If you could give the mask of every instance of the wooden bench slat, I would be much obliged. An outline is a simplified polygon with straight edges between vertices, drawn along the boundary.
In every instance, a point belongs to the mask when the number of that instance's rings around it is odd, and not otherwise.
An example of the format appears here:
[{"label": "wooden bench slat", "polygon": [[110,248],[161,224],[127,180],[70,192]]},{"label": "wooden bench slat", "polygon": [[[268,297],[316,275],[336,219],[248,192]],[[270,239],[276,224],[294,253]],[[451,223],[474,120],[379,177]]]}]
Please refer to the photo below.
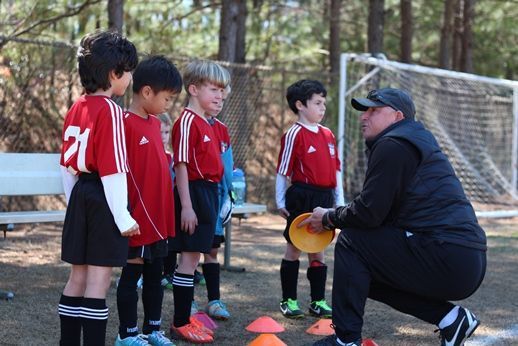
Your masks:
[{"label": "wooden bench slat", "polygon": [[30,211],[8,212],[0,212],[0,224],[21,223],[53,222],[60,222],[64,221],[65,215],[65,210],[61,210],[57,211],[53,210],[51,211]]}]

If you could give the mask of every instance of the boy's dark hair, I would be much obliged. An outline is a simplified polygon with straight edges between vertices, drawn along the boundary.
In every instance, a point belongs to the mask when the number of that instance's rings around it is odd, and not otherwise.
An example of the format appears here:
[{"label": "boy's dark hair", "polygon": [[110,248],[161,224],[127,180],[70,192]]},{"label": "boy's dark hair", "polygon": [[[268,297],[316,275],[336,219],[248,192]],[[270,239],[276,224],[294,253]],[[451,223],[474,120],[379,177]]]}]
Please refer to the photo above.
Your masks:
[{"label": "boy's dark hair", "polygon": [[317,94],[326,97],[328,93],[322,83],[316,80],[299,80],[287,88],[286,97],[289,106],[292,111],[296,114],[298,114],[298,110],[295,105],[296,101],[300,101],[305,107],[307,104],[307,100],[311,99],[314,94]]},{"label": "boy's dark hair", "polygon": [[128,40],[116,32],[99,31],[94,33],[86,35],[81,41],[77,55],[78,63],[78,67],[81,83],[87,93],[93,93],[99,89],[108,90],[111,86],[109,78],[109,74],[112,70],[119,78],[125,72],[134,70],[138,62],[137,52],[135,46]]},{"label": "boy's dark hair", "polygon": [[163,56],[151,56],[139,63],[133,74],[133,92],[138,93],[145,85],[150,86],[154,93],[157,93],[161,91],[170,91],[176,93],[180,93],[182,89],[182,78],[180,73],[174,64],[169,60]]}]

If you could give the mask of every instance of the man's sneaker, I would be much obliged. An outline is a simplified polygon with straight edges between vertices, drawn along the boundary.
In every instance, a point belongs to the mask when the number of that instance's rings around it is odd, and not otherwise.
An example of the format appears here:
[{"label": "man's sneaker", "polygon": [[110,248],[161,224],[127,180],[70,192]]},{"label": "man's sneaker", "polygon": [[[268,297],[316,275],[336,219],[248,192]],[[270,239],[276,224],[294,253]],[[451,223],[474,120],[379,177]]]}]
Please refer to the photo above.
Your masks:
[{"label": "man's sneaker", "polygon": [[225,304],[220,300],[213,300],[208,303],[208,304],[206,308],[206,311],[209,316],[216,319],[222,320],[226,320],[230,318],[230,315],[227,309]]},{"label": "man's sneaker", "polygon": [[195,270],[194,275],[194,281],[193,281],[195,285],[198,284],[202,285],[206,285],[206,282],[203,274],[197,270]]},{"label": "man's sneaker", "polygon": [[214,332],[212,329],[205,327],[205,326],[202,322],[195,318],[196,317],[191,316],[190,318],[190,322],[206,333],[211,336],[214,336]]},{"label": "man's sneaker", "polygon": [[[336,335],[330,335],[313,343],[312,346],[339,346],[344,345],[339,343],[338,342],[336,338]],[[345,346],[361,346],[361,340],[357,340],[359,341],[345,343]]]},{"label": "man's sneaker", "polygon": [[309,309],[310,314],[311,314],[318,317],[331,318],[332,314],[332,309],[327,303],[324,298],[323,300],[315,301],[311,302]]},{"label": "man's sneaker", "polygon": [[183,326],[177,328],[171,325],[171,334],[173,338],[175,338],[187,341],[191,343],[199,344],[208,343],[212,343],[214,340],[212,336],[206,333],[202,330],[192,323],[190,323]]},{"label": "man's sneaker", "polygon": [[476,316],[467,309],[459,307],[458,315],[455,321],[451,325],[439,330],[441,339],[441,346],[459,346],[464,345],[464,341],[471,336],[480,323]]},{"label": "man's sneaker", "polygon": [[290,298],[287,298],[289,299],[280,302],[280,309],[282,313],[285,317],[290,318],[296,319],[305,317],[304,316],[304,314],[300,308],[299,308],[297,300],[294,300]]},{"label": "man's sneaker", "polygon": [[173,279],[172,275],[164,275],[161,281],[161,285],[166,289],[173,289]]},{"label": "man's sneaker", "polygon": [[193,300],[191,304],[191,308],[190,313],[191,316],[195,314],[199,311],[199,307],[197,303]]},{"label": "man's sneaker", "polygon": [[139,335],[135,336],[127,337],[123,339],[120,338],[120,335],[117,335],[116,342],[115,340],[114,346],[142,346],[149,345],[144,336],[139,334]]}]

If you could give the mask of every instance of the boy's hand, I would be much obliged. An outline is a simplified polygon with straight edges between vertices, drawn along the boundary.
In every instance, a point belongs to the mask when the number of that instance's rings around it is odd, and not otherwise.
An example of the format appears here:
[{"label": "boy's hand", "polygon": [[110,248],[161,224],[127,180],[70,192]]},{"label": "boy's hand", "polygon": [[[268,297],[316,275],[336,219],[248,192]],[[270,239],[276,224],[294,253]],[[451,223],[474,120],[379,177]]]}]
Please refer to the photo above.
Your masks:
[{"label": "boy's hand", "polygon": [[285,219],[287,219],[290,214],[287,210],[286,208],[279,208],[278,211],[280,215],[281,216]]},{"label": "boy's hand", "polygon": [[140,233],[139,227],[138,223],[135,223],[131,228],[121,233],[122,236],[127,237],[133,236],[135,235],[139,235]]},{"label": "boy's hand", "polygon": [[192,208],[182,208],[181,215],[181,230],[185,232],[187,232],[191,235],[194,233],[195,229],[198,224],[197,216]]}]

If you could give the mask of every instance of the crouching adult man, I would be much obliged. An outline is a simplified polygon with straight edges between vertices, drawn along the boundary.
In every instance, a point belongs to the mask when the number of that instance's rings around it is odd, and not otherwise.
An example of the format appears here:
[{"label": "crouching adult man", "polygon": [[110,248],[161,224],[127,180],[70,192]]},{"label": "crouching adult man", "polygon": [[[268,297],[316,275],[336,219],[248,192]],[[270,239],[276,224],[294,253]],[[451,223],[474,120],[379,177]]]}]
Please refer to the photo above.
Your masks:
[{"label": "crouching adult man", "polygon": [[366,98],[352,98],[352,106],[361,112],[361,127],[368,151],[368,164],[362,192],[347,206],[330,209],[316,208],[311,217],[306,220],[317,231],[338,228],[342,229],[335,246],[334,278],[332,300],[333,318],[336,334],[319,341],[313,345],[361,345],[364,310],[367,298],[382,302],[397,310],[438,326],[442,345],[462,345],[480,324],[476,316],[467,309],[448,301],[465,299],[474,293],[482,282],[486,267],[486,237],[451,165],[432,134],[414,119],[415,107],[410,95],[400,89],[384,88],[371,91]]}]

